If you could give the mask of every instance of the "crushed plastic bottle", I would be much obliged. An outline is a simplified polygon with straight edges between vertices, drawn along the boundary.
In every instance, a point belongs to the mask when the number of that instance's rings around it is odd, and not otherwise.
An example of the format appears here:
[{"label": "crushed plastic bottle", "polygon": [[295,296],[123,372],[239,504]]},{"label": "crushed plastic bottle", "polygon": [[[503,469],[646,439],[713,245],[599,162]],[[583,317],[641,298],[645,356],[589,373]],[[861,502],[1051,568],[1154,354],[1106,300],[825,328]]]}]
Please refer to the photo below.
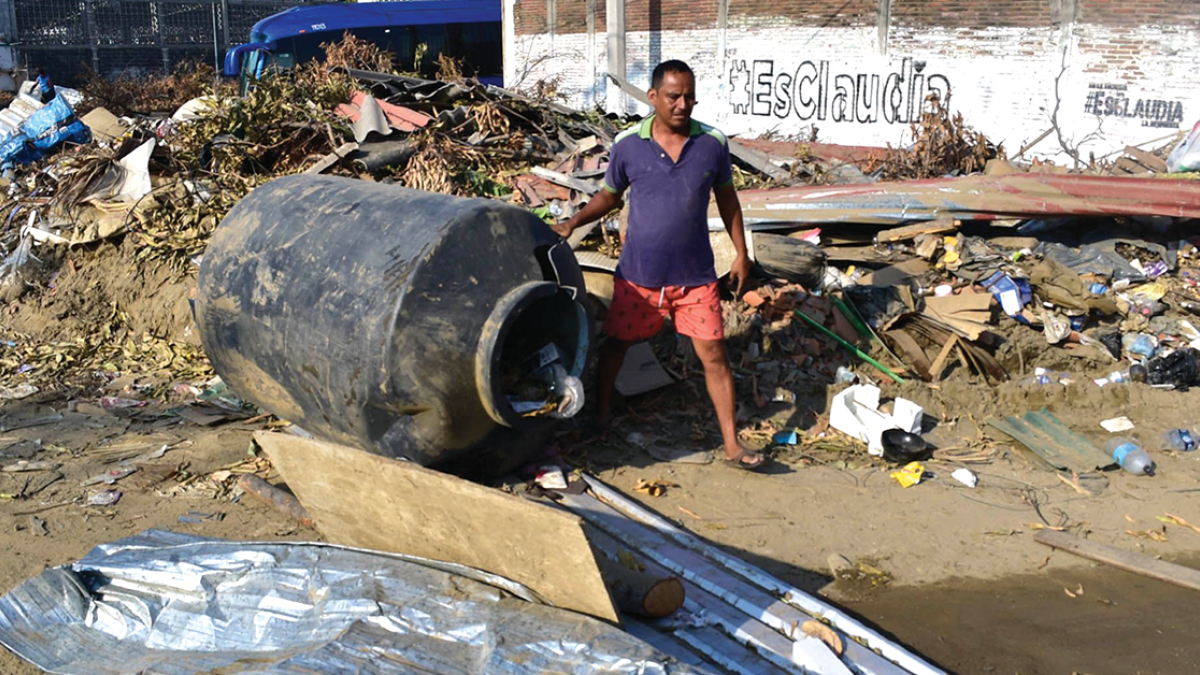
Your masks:
[{"label": "crushed plastic bottle", "polygon": [[1034,376],[1020,381],[1019,384],[1023,386],[1058,384],[1066,386],[1073,382],[1069,374],[1051,371],[1041,367],[1037,367],[1034,372]]},{"label": "crushed plastic bottle", "polygon": [[1196,450],[1197,446],[1196,436],[1189,429],[1171,429],[1163,434],[1163,442],[1164,448],[1179,451],[1189,452]]},{"label": "crushed plastic bottle", "polygon": [[1154,475],[1156,468],[1155,462],[1132,439],[1124,438],[1115,438],[1105,442],[1105,449],[1122,468],[1129,473],[1136,475]]}]

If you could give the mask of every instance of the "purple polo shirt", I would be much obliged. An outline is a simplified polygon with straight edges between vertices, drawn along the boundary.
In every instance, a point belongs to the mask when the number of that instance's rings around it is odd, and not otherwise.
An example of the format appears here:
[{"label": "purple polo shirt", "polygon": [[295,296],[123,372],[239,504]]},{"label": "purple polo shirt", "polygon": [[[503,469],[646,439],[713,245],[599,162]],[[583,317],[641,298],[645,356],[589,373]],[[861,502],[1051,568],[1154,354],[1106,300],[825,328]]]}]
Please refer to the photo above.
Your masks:
[{"label": "purple polo shirt", "polygon": [[655,288],[666,286],[700,286],[716,281],[713,252],[709,238],[707,214],[712,188],[732,184],[732,171],[727,140],[720,131],[692,120],[689,138],[675,163],[651,136],[652,116],[618,136],[612,145],[604,188],[618,194],[629,188],[629,221],[625,242],[615,275],[640,286]]}]

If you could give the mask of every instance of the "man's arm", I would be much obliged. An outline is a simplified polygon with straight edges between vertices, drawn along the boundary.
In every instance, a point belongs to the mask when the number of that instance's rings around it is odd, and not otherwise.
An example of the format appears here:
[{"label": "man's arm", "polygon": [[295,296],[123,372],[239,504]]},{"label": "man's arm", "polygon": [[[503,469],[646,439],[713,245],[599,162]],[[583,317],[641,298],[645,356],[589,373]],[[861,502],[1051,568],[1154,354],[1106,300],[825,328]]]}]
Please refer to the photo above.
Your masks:
[{"label": "man's arm", "polygon": [[563,238],[568,238],[574,230],[578,228],[598,220],[619,206],[621,202],[621,192],[613,192],[608,189],[602,189],[574,216],[568,220],[557,223],[550,227]]},{"label": "man's arm", "polygon": [[714,188],[715,197],[719,212],[725,227],[730,236],[736,252],[736,257],[731,267],[730,278],[736,285],[736,295],[740,297],[749,278],[751,267],[746,247],[745,234],[742,210],[735,190],[732,183]]}]

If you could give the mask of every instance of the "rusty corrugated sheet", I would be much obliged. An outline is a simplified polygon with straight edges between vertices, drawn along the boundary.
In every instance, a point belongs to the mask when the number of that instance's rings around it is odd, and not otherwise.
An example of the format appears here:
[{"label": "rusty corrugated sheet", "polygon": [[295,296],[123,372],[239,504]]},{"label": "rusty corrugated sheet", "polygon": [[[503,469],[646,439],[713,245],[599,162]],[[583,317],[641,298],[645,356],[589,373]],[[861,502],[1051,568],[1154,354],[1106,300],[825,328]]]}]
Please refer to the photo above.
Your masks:
[{"label": "rusty corrugated sheet", "polygon": [[805,155],[824,160],[836,160],[857,165],[860,169],[867,170],[875,163],[889,159],[901,151],[887,147],[843,145],[837,144],[757,140],[734,138],[734,142],[774,157],[785,157],[789,158]]},{"label": "rusty corrugated sheet", "polygon": [[[1200,218],[1200,181],[1055,174],[1011,174],[1002,176],[980,176],[841,186],[825,186],[746,191],[739,193],[747,223],[856,223],[893,225],[947,218],[983,220],[1073,215],[1084,216],[1160,216]],[[719,215],[714,207],[709,210],[710,222]]]}]

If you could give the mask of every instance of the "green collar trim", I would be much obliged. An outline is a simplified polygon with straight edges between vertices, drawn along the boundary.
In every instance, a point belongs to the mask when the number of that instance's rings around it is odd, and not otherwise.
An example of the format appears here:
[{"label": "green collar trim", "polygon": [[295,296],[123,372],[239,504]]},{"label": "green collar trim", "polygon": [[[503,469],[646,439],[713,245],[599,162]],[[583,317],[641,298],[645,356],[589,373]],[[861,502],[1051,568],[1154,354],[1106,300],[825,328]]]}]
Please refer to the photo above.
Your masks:
[{"label": "green collar trim", "polygon": [[[655,115],[651,115],[643,120],[640,124],[638,132],[639,137],[644,140],[651,140],[652,130],[652,125]],[[690,127],[689,136],[696,136],[704,133],[703,129],[700,123],[694,119],[690,121]]]}]

